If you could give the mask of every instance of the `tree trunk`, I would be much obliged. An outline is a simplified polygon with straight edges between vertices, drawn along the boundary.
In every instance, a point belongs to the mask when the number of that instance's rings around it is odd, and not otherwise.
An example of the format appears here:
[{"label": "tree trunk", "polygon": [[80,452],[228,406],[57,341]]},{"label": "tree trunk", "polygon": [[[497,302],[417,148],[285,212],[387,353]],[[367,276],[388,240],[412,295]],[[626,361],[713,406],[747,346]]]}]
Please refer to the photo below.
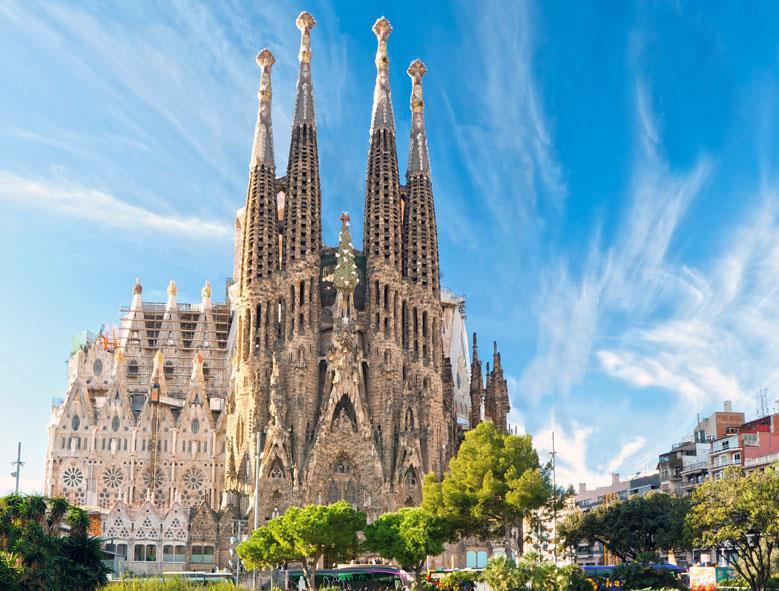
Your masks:
[{"label": "tree trunk", "polygon": [[316,583],[315,578],[318,559],[311,563],[307,561],[303,561],[303,567],[308,588],[309,591],[316,591]]},{"label": "tree trunk", "polygon": [[504,523],[504,534],[506,545],[506,556],[509,560],[514,559],[513,550],[513,543],[511,527],[511,523],[508,519]]},{"label": "tree trunk", "polygon": [[524,525],[523,520],[520,520],[518,526],[518,532],[516,545],[516,549],[517,557],[520,557],[524,552],[524,532],[523,527]]},{"label": "tree trunk", "polygon": [[423,562],[418,565],[414,568],[413,569],[417,589],[421,589],[421,573]]}]

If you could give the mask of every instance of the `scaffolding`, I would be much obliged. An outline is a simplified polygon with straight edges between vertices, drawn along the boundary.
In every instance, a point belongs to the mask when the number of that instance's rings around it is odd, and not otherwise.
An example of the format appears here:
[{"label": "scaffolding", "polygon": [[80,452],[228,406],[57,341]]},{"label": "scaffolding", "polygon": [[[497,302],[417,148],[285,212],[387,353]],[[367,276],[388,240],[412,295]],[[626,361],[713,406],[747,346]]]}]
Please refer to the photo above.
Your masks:
[{"label": "scaffolding", "polygon": [[[121,339],[126,337],[125,356],[125,366],[129,395],[145,395],[149,392],[151,372],[157,350],[162,350],[165,358],[164,371],[168,397],[176,399],[186,399],[189,388],[194,358],[198,351],[204,355],[204,374],[208,396],[214,398],[224,398],[230,377],[231,353],[228,341],[232,318],[229,305],[225,303],[214,303],[207,313],[199,306],[183,303],[176,305],[176,327],[181,337],[181,347],[176,340],[166,340],[166,335],[160,335],[164,325],[173,321],[165,319],[166,303],[143,302],[141,310],[134,310],[126,306],[120,307],[121,322]],[[206,313],[210,316],[210,322],[206,324]],[[139,314],[135,319],[130,319],[133,313]]]}]

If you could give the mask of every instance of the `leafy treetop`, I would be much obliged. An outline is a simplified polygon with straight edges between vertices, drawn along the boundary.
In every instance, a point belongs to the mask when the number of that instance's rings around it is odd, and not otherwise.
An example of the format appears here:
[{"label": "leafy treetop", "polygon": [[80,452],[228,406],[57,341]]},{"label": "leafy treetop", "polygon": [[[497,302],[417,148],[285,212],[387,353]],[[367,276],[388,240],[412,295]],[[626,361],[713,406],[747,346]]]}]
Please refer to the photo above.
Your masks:
[{"label": "leafy treetop", "polygon": [[401,567],[414,572],[419,585],[421,570],[428,555],[442,554],[444,542],[452,535],[450,529],[444,520],[419,507],[407,507],[391,513],[385,513],[365,528],[364,548],[370,552],[375,552],[385,558],[395,560]]},{"label": "leafy treetop", "polygon": [[366,519],[365,514],[356,510],[344,500],[330,505],[310,505],[303,507],[290,507],[282,515],[271,520],[266,525],[255,530],[249,540],[239,545],[237,549],[239,555],[248,568],[265,567],[289,561],[300,561],[311,590],[315,589],[316,564],[325,554],[345,557],[355,555],[358,549],[357,532],[365,529]]},{"label": "leafy treetop", "polygon": [[623,561],[627,562],[642,559],[653,559],[658,551],[690,547],[685,532],[684,519],[689,507],[689,500],[681,498],[672,497],[663,493],[650,493],[644,496],[636,496],[586,512],[574,512],[558,526],[558,534],[563,546],[574,547],[583,541],[589,544],[598,542]]},{"label": "leafy treetop", "polygon": [[749,584],[753,591],[765,589],[771,576],[771,568],[774,554],[779,546],[779,472],[774,468],[752,472],[746,476],[738,466],[726,469],[721,479],[706,480],[692,492],[692,507],[685,520],[696,545],[726,550],[725,555],[731,557],[731,565]]},{"label": "leafy treetop", "polygon": [[467,432],[456,456],[450,461],[449,469],[440,482],[432,474],[426,477],[423,489],[423,507],[450,522],[458,533],[488,539],[504,535],[511,546],[511,531],[513,527],[521,527],[522,519],[545,504],[552,491],[548,478],[543,471],[529,435],[517,436],[500,433],[491,421],[485,421]]}]

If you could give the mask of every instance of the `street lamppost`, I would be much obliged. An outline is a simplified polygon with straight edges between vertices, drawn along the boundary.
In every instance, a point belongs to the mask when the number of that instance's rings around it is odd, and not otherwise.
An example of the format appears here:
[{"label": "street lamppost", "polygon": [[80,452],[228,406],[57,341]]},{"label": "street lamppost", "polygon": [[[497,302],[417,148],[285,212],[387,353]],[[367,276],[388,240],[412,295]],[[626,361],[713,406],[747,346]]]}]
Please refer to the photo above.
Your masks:
[{"label": "street lamppost", "polygon": [[[258,428],[256,442],[255,469],[255,485],[254,508],[254,526],[253,530],[257,530],[259,527],[260,501],[260,478],[261,466],[263,454],[261,450],[261,432]],[[256,567],[252,572],[252,591],[256,591],[257,579]],[[271,572],[271,590],[272,588],[272,570]]]},{"label": "street lamppost", "polygon": [[233,522],[233,529],[234,535],[230,537],[231,548],[229,549],[230,556],[234,558],[235,562],[236,583],[240,586],[241,566],[241,561],[235,550],[235,546],[242,541],[242,536],[247,520],[245,519],[235,519]]},{"label": "street lamppost", "polygon": [[16,461],[11,463],[16,467],[15,471],[11,473],[11,476],[15,478],[15,494],[18,495],[19,493],[20,475],[21,467],[25,464],[21,460],[21,442],[18,442],[17,458]]}]

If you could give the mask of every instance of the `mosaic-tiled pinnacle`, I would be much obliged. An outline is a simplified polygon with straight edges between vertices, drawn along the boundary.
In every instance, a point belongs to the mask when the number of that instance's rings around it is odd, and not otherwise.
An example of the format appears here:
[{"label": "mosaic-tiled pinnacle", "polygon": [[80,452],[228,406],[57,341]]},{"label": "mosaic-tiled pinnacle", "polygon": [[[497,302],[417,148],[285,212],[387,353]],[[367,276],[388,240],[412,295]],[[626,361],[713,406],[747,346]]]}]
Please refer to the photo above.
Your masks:
[{"label": "mosaic-tiled pinnacle", "polygon": [[250,167],[252,168],[259,165],[265,165],[274,166],[273,136],[271,118],[271,100],[272,96],[271,77],[271,68],[275,61],[273,54],[267,49],[263,49],[257,56],[256,60],[261,69],[261,76],[258,94],[259,104]]},{"label": "mosaic-tiled pinnacle", "polygon": [[389,59],[387,53],[387,41],[392,29],[391,24],[385,17],[381,17],[375,23],[372,29],[376,36],[378,42],[375,60],[377,72],[374,90],[371,127],[370,134],[379,129],[386,129],[395,134],[395,128],[389,80]]},{"label": "mosaic-tiled pinnacle", "polygon": [[293,122],[293,126],[308,123],[313,126],[316,124],[315,117],[313,95],[313,85],[311,75],[311,59],[310,32],[316,26],[316,21],[310,13],[304,11],[296,18],[296,24],[301,33],[299,56],[299,68]]},{"label": "mosaic-tiled pinnacle", "polygon": [[424,115],[424,105],[422,83],[422,79],[426,72],[426,68],[423,62],[418,59],[411,63],[407,71],[412,81],[412,89],[410,103],[412,118],[409,145],[407,176],[419,174],[430,174],[430,169]]}]

